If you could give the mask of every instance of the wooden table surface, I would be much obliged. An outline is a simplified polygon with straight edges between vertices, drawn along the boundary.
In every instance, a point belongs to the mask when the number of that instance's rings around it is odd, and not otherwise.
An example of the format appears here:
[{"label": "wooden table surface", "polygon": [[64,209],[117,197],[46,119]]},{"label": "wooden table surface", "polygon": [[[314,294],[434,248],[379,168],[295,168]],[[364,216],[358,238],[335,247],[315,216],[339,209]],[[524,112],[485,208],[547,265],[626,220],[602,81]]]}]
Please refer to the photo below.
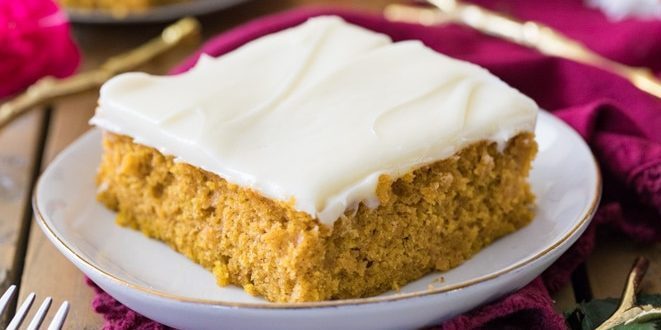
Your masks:
[{"label": "wooden table surface", "polygon": [[[20,118],[0,132],[0,293],[12,284],[19,284],[21,301],[29,292],[36,292],[39,297],[52,296],[56,305],[67,299],[72,305],[65,329],[99,329],[103,319],[91,310],[92,290],[84,284],[83,275],[55,249],[33,222],[30,201],[33,185],[39,174],[59,152],[91,127],[87,124],[96,106],[98,91],[91,91],[78,95],[68,97],[47,108],[34,111]],[[643,291],[661,294],[661,244],[642,246],[615,235],[606,234],[599,237],[596,249],[585,265],[574,274],[572,282],[554,296],[558,310],[565,310],[573,306],[577,300],[619,296],[630,266],[636,255],[646,256],[653,262],[643,285]],[[150,25],[114,26],[74,25],[74,35],[84,54],[81,70],[94,68],[110,56],[132,48],[157,35],[164,25]],[[301,5],[327,3],[379,11],[390,1],[384,0],[361,1],[357,0],[316,1],[312,0],[263,0],[248,2],[220,12],[201,17],[205,39],[255,17]],[[190,48],[158,58],[140,70],[162,74],[194,49]]]}]

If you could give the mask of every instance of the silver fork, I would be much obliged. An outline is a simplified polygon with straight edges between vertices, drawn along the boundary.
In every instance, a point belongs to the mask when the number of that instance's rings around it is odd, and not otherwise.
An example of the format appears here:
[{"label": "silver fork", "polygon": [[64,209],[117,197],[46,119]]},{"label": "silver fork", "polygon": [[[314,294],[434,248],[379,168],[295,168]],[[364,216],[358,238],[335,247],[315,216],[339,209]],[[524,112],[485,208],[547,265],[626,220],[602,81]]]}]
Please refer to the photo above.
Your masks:
[{"label": "silver fork", "polygon": [[[5,330],[15,330],[19,328],[32,305],[36,297],[35,293],[30,293],[21,304],[18,308],[14,316]],[[38,309],[31,321],[27,327],[27,330],[38,330],[49,309],[52,302],[52,297],[47,297]],[[69,308],[69,303],[65,300],[60,306],[47,329],[50,330],[60,330],[62,327],[67,316]],[[16,289],[16,285],[11,285],[7,290],[0,298],[0,315],[2,315],[12,298]]]}]

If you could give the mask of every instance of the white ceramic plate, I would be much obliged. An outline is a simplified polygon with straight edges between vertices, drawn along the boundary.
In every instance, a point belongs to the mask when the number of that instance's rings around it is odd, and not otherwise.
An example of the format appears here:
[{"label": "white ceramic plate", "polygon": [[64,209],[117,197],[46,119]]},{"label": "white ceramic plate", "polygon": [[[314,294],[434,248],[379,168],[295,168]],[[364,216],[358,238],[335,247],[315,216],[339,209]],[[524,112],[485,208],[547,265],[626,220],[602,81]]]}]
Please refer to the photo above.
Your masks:
[{"label": "white ceramic plate", "polygon": [[70,21],[78,23],[112,24],[121,23],[145,23],[170,21],[185,16],[201,15],[223,9],[247,0],[188,0],[190,1],[175,4],[158,6],[141,11],[133,12],[120,16],[109,10],[97,9],[86,9],[66,8]]},{"label": "white ceramic plate", "polygon": [[114,214],[95,201],[94,176],[101,153],[99,129],[91,130],[59,155],[42,175],[37,185],[33,203],[38,223],[49,238],[61,252],[97,284],[127,306],[153,319],[176,328],[193,329],[225,328],[230,329],[360,328],[364,329],[409,328],[435,324],[520,288],[537,276],[564,252],[581,234],[589,222],[600,198],[601,186],[598,168],[590,151],[581,138],[568,126],[548,113],[540,112],[536,134],[540,149],[531,176],[532,186],[538,198],[537,215],[530,225],[497,241],[457,268],[442,274],[444,281],[439,284],[440,273],[431,274],[402,288],[400,292],[389,292],[371,298],[299,304],[274,304],[249,295],[236,287],[218,287],[211,274],[161,243],[147,238],[138,232],[117,226],[114,222]]}]

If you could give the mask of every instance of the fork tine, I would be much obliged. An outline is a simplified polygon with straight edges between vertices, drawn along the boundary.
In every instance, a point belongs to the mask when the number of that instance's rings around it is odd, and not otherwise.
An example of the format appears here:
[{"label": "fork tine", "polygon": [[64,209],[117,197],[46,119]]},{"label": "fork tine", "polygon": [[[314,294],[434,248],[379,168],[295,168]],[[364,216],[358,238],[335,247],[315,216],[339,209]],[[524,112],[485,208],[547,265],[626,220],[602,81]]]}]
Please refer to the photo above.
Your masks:
[{"label": "fork tine", "polygon": [[51,322],[48,327],[48,330],[61,330],[67,316],[69,308],[69,304],[68,301],[64,301],[61,305],[56,313],[56,314]]},{"label": "fork tine", "polygon": [[39,327],[43,321],[44,318],[49,309],[52,302],[52,298],[51,297],[47,297],[43,302],[35,314],[33,318],[29,324],[27,328],[27,330],[38,330]]},{"label": "fork tine", "polygon": [[6,330],[14,330],[18,329],[30,308],[35,298],[35,293],[30,293],[23,302],[7,327]]},{"label": "fork tine", "polygon": [[11,285],[6,291],[0,298],[0,316],[3,313],[10,301],[16,289],[16,285]]}]

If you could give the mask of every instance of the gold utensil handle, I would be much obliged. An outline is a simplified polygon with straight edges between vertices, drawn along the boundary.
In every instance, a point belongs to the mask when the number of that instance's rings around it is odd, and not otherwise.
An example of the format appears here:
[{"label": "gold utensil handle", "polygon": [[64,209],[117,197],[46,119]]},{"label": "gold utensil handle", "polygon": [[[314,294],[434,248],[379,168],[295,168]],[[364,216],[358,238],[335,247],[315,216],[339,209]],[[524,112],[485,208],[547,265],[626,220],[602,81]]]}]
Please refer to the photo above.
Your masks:
[{"label": "gold utensil handle", "polygon": [[606,321],[596,328],[596,330],[606,330],[625,323],[630,319],[635,318],[637,314],[644,312],[644,310],[636,305],[636,295],[640,288],[640,284],[649,266],[649,260],[643,257],[637,257],[628,276],[625,288],[622,294],[621,301],[617,309]]},{"label": "gold utensil handle", "polygon": [[176,47],[186,40],[198,38],[201,30],[199,22],[195,18],[186,17],[167,27],[163,30],[159,37],[153,39],[135,49],[109,59],[97,69],[77,74],[68,78],[58,79],[51,77],[44,77],[32,85],[25,91],[0,106],[0,128],[21,114],[40,105],[45,104],[63,96],[69,95],[98,87],[106,81],[117,74],[131,70]]},{"label": "gold utensil handle", "polygon": [[424,7],[400,4],[389,4],[384,9],[383,13],[386,19],[397,22],[402,22],[420,24],[429,26],[448,22],[452,21],[448,15],[444,15],[436,8],[428,8]]},{"label": "gold utensil handle", "polygon": [[599,68],[620,76],[629,81],[639,89],[657,97],[661,98],[661,82],[652,73],[649,69],[630,67],[608,59],[592,51],[576,41],[545,25],[531,21],[522,22],[506,16],[475,5],[467,5],[455,0],[426,0],[440,10],[410,6],[398,5],[389,5],[384,12],[388,19],[431,25],[446,21],[450,21],[469,26],[481,32],[536,49],[543,54],[567,59]]}]

